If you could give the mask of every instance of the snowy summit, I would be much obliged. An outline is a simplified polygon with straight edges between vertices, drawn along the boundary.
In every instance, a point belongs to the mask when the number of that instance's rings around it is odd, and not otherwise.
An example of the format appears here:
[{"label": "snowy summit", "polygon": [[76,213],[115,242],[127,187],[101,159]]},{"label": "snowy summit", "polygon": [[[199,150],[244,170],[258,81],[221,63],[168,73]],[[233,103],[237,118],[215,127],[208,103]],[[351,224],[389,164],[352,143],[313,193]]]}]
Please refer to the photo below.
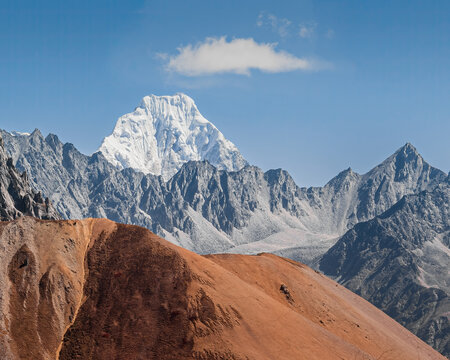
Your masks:
[{"label": "snowy summit", "polygon": [[119,118],[112,133],[104,139],[99,149],[109,162],[121,169],[126,168],[131,168],[144,172],[162,176],[166,180],[175,174],[185,162],[206,160],[218,168],[230,171],[237,171],[244,167],[247,163],[235,145],[224,137],[222,133],[210,122],[202,116],[194,102],[190,97],[184,94],[179,93],[173,96],[158,96],[152,95],[144,97],[134,112],[126,114]]}]

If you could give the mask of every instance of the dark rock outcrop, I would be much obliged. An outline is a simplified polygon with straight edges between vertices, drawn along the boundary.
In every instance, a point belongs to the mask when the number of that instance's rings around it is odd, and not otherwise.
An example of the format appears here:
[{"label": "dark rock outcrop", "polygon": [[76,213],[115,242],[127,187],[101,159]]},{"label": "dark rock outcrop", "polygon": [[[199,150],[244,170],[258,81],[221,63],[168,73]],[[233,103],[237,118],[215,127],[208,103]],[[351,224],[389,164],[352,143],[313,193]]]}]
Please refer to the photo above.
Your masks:
[{"label": "dark rock outcrop", "polygon": [[24,215],[31,216],[42,219],[58,219],[59,216],[50,203],[48,198],[44,199],[41,193],[33,190],[30,186],[28,181],[28,177],[26,172],[19,173],[13,164],[13,160],[6,155],[3,140],[0,134],[0,221],[12,220]]}]

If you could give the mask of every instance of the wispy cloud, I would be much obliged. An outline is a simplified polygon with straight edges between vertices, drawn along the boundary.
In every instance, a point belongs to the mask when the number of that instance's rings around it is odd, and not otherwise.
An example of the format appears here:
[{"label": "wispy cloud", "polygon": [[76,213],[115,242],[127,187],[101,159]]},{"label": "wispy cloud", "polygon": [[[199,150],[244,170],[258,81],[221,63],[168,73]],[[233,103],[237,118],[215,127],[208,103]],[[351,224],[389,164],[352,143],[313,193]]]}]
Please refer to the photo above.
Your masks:
[{"label": "wispy cloud", "polygon": [[[231,73],[249,75],[252,69],[270,73],[275,73],[299,70],[317,70],[327,66],[325,63],[303,58],[297,57],[285,51],[277,50],[275,43],[257,43],[251,38],[237,38],[227,42],[226,36],[218,38],[206,38],[205,40],[194,45],[190,44],[186,46],[178,48],[178,54],[171,56],[165,56],[169,60],[166,64],[166,69],[186,76],[198,76],[225,73]],[[164,58],[165,54],[160,54],[160,58]]]},{"label": "wispy cloud", "polygon": [[280,18],[274,15],[262,11],[259,15],[256,23],[258,27],[269,26],[274,32],[278,33],[281,37],[285,37],[289,35],[289,30],[291,23],[291,21],[285,18]]},{"label": "wispy cloud", "polygon": [[317,27],[317,23],[313,22],[309,22],[311,23],[303,23],[299,25],[299,30],[298,35],[302,38],[312,38],[314,35]]},{"label": "wispy cloud", "polygon": [[[257,19],[256,26],[263,28],[270,28],[274,32],[278,34],[281,38],[285,38],[292,35],[297,36],[304,39],[311,39],[319,35],[317,31],[318,26],[317,22],[313,21],[306,22],[300,23],[295,23],[290,20],[286,18],[282,18],[272,14],[265,11],[261,11]],[[328,29],[322,36],[328,39],[333,39],[335,34],[333,29]]]}]

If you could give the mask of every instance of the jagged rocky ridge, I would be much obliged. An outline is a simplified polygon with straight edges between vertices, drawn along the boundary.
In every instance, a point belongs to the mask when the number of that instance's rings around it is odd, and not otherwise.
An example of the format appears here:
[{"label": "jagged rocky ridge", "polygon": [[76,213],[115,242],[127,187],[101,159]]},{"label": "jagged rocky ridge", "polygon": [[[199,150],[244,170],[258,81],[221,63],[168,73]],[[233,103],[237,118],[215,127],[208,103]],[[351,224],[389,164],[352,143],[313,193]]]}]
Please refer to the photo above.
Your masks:
[{"label": "jagged rocky ridge", "polygon": [[310,264],[328,249],[342,235],[356,223],[370,219],[386,210],[405,195],[432,188],[446,178],[446,174],[428,165],[410,144],[404,146],[381,164],[364,175],[360,175],[349,169],[339,174],[323,187],[299,188],[288,173],[280,169],[264,172],[255,166],[246,166],[241,171],[231,172],[219,170],[205,161],[185,163],[179,171],[167,182],[161,177],[139,172],[129,169],[119,170],[108,162],[100,152],[88,157],[77,151],[73,145],[61,143],[56,135],[49,134],[45,139],[37,129],[30,135],[12,135],[3,131],[6,147],[17,167],[29,173],[31,184],[50,198],[64,218],[105,217],[119,222],[141,225],[177,244],[199,253],[209,253],[226,251],[244,253],[275,252]]},{"label": "jagged rocky ridge", "polygon": [[230,141],[210,122],[202,116],[193,100],[189,96],[180,93],[173,96],[145,96],[138,107],[134,111],[119,118],[112,133],[104,139],[99,149],[108,161],[120,169],[129,168],[156,175],[162,175],[166,181],[175,174],[185,162],[207,160],[217,168],[232,171],[241,170],[247,163],[234,144]]},{"label": "jagged rocky ridge", "polygon": [[59,216],[51,204],[48,198],[44,198],[40,192],[35,192],[29,185],[26,172],[19,173],[14,166],[12,159],[7,156],[4,149],[3,139],[0,134],[0,221],[12,220],[25,215],[31,216],[42,219],[58,219]]},{"label": "jagged rocky ridge", "polygon": [[320,269],[326,274],[378,307],[446,356],[450,358],[450,279],[449,275],[450,263],[450,223],[449,219],[450,193],[450,184],[448,178],[432,190],[405,196],[395,205],[379,216],[369,221],[358,224],[344,235],[324,256],[320,263]]}]

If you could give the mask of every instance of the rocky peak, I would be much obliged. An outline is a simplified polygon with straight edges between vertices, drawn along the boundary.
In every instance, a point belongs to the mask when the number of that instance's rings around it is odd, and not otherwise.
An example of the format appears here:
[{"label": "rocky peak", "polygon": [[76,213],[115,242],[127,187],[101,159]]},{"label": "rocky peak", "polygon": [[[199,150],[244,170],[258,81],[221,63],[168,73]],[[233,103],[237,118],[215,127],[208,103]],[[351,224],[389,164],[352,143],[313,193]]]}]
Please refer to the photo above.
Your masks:
[{"label": "rocky peak", "polygon": [[295,182],[291,176],[287,171],[280,168],[280,169],[269,170],[265,173],[265,177],[269,185],[272,185],[276,183],[281,184],[290,184],[287,186],[291,187],[295,187],[294,188],[298,185],[295,184]]},{"label": "rocky peak", "polygon": [[36,143],[42,142],[44,139],[43,135],[42,134],[39,129],[36,128],[29,136],[30,141]]},{"label": "rocky peak", "polygon": [[414,146],[409,143],[408,142],[385,160],[379,165],[370,171],[365,175],[373,176],[377,174],[385,175],[391,177],[397,181],[404,181],[408,179],[413,180],[420,173],[424,171],[427,172],[433,168],[423,159]]},{"label": "rocky peak", "polygon": [[49,134],[45,139],[46,143],[51,146],[52,150],[56,152],[61,152],[63,147],[63,143],[59,140],[58,136],[54,134]]},{"label": "rocky peak", "polygon": [[386,210],[406,194],[418,192],[424,190],[431,190],[438,184],[445,180],[446,174],[440,170],[433,167],[428,164],[411,144],[407,143],[384,161],[363,176],[363,183],[361,191],[373,199],[376,203],[380,201],[385,203],[384,207]]},{"label": "rocky peak", "polygon": [[416,157],[420,157],[421,156],[418,152],[417,150],[411,143],[407,142],[406,144],[399,149],[396,153],[399,154],[401,153],[414,156]]},{"label": "rocky peak", "polygon": [[349,166],[349,168],[343,171],[342,171],[336,176],[329,181],[325,186],[326,187],[332,188],[336,191],[345,190],[349,190],[350,184],[358,182],[361,176],[357,173],[355,173]]}]

